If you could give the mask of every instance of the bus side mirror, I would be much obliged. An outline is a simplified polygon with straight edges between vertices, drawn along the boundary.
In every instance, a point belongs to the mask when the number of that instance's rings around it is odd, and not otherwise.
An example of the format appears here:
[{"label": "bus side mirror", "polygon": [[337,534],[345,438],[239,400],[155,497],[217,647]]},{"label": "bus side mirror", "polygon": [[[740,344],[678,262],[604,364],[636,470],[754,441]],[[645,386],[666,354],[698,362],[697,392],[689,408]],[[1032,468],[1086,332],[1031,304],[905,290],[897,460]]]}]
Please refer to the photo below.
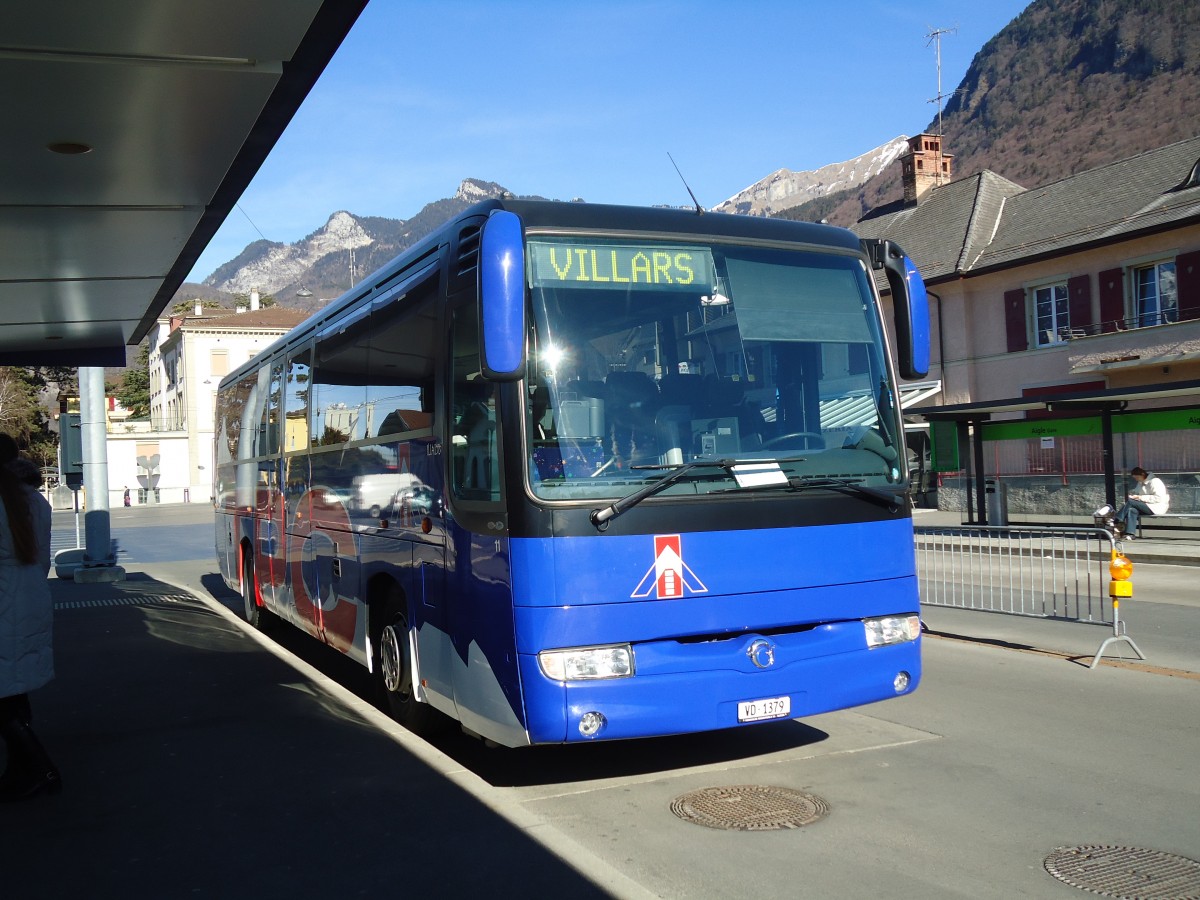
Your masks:
[{"label": "bus side mirror", "polygon": [[863,240],[863,248],[876,268],[884,268],[893,300],[893,310],[897,340],[898,369],[901,377],[907,379],[923,378],[928,374],[930,359],[930,332],[928,298],[925,285],[915,265],[894,242],[886,240]]},{"label": "bus side mirror", "polygon": [[512,381],[524,376],[525,360],[525,259],[521,220],[516,214],[505,210],[494,210],[482,228],[479,263],[481,311],[481,369],[485,378],[500,381]]}]

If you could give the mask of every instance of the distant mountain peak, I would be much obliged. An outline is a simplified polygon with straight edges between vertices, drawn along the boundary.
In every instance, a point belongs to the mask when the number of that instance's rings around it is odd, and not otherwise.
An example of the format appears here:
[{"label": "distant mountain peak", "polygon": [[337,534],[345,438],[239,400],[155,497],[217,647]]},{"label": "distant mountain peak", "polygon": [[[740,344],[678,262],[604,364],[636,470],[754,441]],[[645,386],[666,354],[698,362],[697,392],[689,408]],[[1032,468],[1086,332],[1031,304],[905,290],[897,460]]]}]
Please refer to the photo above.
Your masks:
[{"label": "distant mountain peak", "polygon": [[462,181],[455,195],[454,199],[472,203],[478,202],[487,199],[497,199],[504,195],[509,193],[505,188],[495,182],[488,182],[473,178],[467,178]]},{"label": "distant mountain peak", "polygon": [[347,253],[373,244],[375,239],[354,215],[344,210],[332,214],[324,226],[293,244],[260,241],[248,246],[238,258],[222,266],[205,281],[206,285],[231,294],[247,294],[254,288],[269,296],[302,279],[317,262],[335,252]]},{"label": "distant mountain peak", "polygon": [[332,213],[322,227],[294,243],[279,243],[262,240],[250,244],[237,257],[221,266],[199,286],[188,286],[186,299],[211,294],[221,298],[257,290],[264,296],[274,296],[282,306],[311,310],[320,307],[439,227],[443,222],[478,201],[510,194],[502,185],[469,177],[461,182],[454,197],[430,202],[408,220],[373,216],[359,216],[343,210]]},{"label": "distant mountain peak", "polygon": [[853,159],[827,165],[815,170],[795,172],[783,167],[715,207],[713,211],[763,216],[771,216],[824,195],[857,187],[886,169],[907,150],[908,137],[902,135]]}]

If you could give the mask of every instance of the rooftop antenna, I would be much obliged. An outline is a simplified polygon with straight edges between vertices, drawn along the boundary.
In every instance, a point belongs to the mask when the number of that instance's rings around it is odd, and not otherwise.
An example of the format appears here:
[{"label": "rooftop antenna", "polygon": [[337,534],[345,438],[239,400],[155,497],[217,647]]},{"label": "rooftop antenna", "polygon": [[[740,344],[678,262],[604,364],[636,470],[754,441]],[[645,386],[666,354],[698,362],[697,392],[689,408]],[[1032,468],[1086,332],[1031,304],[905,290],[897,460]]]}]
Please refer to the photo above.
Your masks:
[{"label": "rooftop antenna", "polygon": [[944,149],[944,132],[942,118],[942,100],[957,93],[958,89],[947,94],[942,91],[941,37],[945,34],[957,34],[957,27],[949,29],[941,28],[932,28],[927,35],[927,47],[931,43],[935,44],[936,52],[937,80],[937,93],[936,97],[926,102],[937,103],[938,164],[934,167],[936,183],[940,184],[942,175],[941,160],[941,155]]},{"label": "rooftop antenna", "polygon": [[705,211],[697,199],[668,150],[667,154],[685,187],[695,206],[698,215],[703,215]]},{"label": "rooftop antenna", "polygon": [[957,34],[957,27],[950,29],[933,28],[927,35],[927,47],[931,43],[935,44],[936,52],[937,80],[937,96],[926,102],[937,103],[938,137],[944,137],[942,122],[942,101],[945,97],[954,95],[957,91],[946,94],[942,92],[941,38],[942,34]]}]

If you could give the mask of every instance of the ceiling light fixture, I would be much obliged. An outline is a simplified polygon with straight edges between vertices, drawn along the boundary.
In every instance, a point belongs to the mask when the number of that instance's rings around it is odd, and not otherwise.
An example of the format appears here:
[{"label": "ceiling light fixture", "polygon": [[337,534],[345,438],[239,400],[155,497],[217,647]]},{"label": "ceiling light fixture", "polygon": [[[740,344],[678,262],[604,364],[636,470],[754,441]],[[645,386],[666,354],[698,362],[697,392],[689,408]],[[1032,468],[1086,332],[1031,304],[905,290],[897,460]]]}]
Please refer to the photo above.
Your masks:
[{"label": "ceiling light fixture", "polygon": [[82,155],[90,152],[94,149],[89,145],[77,142],[64,141],[62,142],[53,142],[46,145],[46,149],[51,152],[63,155]]}]

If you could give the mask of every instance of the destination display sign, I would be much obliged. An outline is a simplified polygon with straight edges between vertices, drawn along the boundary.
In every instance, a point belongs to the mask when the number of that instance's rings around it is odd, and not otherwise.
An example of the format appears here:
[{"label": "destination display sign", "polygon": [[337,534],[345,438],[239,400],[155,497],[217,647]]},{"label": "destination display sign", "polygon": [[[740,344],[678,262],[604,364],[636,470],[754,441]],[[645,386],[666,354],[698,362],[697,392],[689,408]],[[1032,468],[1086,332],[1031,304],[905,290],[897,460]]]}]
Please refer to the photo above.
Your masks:
[{"label": "destination display sign", "polygon": [[652,243],[620,244],[600,241],[571,240],[548,242],[529,241],[532,287],[549,287],[629,290],[638,286],[706,293],[714,283],[714,265],[711,252],[705,248]]}]

